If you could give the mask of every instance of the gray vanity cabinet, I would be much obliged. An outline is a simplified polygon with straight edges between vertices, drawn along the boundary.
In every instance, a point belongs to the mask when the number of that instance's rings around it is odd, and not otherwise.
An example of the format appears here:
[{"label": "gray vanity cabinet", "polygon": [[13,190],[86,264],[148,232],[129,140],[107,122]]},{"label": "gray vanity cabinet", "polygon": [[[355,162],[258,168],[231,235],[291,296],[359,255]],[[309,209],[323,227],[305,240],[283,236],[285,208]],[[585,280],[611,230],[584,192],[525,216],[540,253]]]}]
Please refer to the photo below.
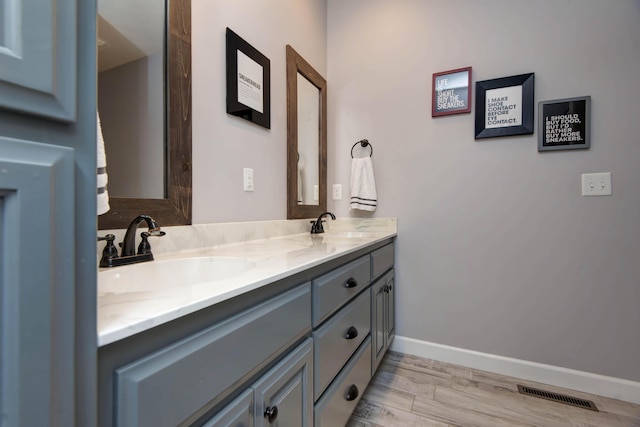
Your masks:
[{"label": "gray vanity cabinet", "polygon": [[205,423],[202,427],[254,427],[254,394],[253,389],[248,389],[237,398],[233,402],[229,404],[219,412],[212,419]]},{"label": "gray vanity cabinet", "polygon": [[236,399],[219,412],[209,421],[205,423],[202,427],[257,427],[275,425],[283,427],[311,427],[313,412],[312,389],[313,380],[312,369],[313,364],[312,339],[308,338]]},{"label": "gray vanity cabinet", "polygon": [[395,335],[395,288],[394,271],[393,269],[375,282],[371,288],[371,302],[372,310],[371,314],[372,330],[372,375],[374,374],[379,364],[390,345]]},{"label": "gray vanity cabinet", "polygon": [[116,426],[154,427],[178,425],[188,420],[195,421],[211,402],[233,394],[241,383],[249,379],[310,332],[310,287],[308,283],[240,313],[160,350],[115,370],[116,394]]},{"label": "gray vanity cabinet", "polygon": [[363,344],[354,356],[337,377],[325,394],[317,403],[315,407],[314,422],[314,427],[325,427],[344,426],[350,417],[371,378],[371,338],[367,337]]},{"label": "gray vanity cabinet", "polygon": [[261,378],[253,387],[255,394],[255,426],[260,427],[272,425],[283,427],[311,427],[313,423],[313,380],[312,369],[313,365],[312,340],[310,337],[295,350],[290,353],[270,371]]},{"label": "gray vanity cabinet", "polygon": [[100,427],[149,426],[262,427],[271,426],[289,427],[340,426],[346,424],[394,336],[394,244],[390,240],[314,267],[295,276],[278,281],[253,292],[159,327],[100,348]]}]

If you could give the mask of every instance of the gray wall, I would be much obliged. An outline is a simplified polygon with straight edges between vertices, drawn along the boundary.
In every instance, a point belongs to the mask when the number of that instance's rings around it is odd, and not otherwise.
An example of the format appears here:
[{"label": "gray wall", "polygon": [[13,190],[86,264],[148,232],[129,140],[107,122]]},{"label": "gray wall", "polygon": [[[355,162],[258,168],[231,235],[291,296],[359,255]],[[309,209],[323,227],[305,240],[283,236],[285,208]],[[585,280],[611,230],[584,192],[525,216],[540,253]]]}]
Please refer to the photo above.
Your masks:
[{"label": "gray wall", "polygon": [[[286,52],[285,47],[288,43],[321,74],[326,77],[326,33],[327,5],[325,0],[273,0],[267,1],[245,0],[218,0],[214,1],[194,1],[192,5],[193,131],[193,223],[286,219]],[[271,129],[267,129],[246,120],[226,114],[225,27],[230,28],[270,60],[271,84]],[[254,192],[243,192],[243,168],[254,168]]]},{"label": "gray wall", "polygon": [[[398,216],[399,225],[397,260],[397,326],[399,335],[478,351],[640,381],[640,187],[640,144],[638,133],[640,86],[640,3],[636,0],[492,1],[328,0],[329,184],[341,183],[347,191],[351,144],[366,137],[375,147],[374,163],[380,203],[375,216]],[[537,153],[537,135],[474,140],[473,113],[431,119],[431,73],[472,65],[474,81],[534,72],[536,101],[586,95],[592,96],[592,147],[588,150]],[[612,172],[613,196],[588,198],[580,196],[580,173]],[[329,202],[330,208],[340,216],[348,216],[347,197],[339,202]]]},{"label": "gray wall", "polygon": [[164,123],[164,101],[163,83],[164,75],[162,54],[154,54],[102,72],[98,76],[98,109],[100,115],[107,159],[108,189],[111,197],[164,198]]}]

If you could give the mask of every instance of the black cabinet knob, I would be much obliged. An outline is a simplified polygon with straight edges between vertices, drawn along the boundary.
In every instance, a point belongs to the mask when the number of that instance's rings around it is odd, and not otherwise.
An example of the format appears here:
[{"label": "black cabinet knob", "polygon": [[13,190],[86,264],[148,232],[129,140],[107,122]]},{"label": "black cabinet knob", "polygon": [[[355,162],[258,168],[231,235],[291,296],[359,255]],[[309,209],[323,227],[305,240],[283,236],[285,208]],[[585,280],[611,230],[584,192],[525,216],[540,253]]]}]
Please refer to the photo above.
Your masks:
[{"label": "black cabinet knob", "polygon": [[389,285],[388,288],[389,293],[393,288],[393,285]]},{"label": "black cabinet knob", "polygon": [[358,396],[359,395],[359,391],[356,385],[354,384],[349,387],[349,388],[345,397],[347,401],[351,401],[355,400]]},{"label": "black cabinet knob", "polygon": [[273,423],[276,419],[278,414],[278,410],[277,406],[272,406],[274,407],[268,407],[265,409],[264,416],[268,421],[269,423]]},{"label": "black cabinet knob", "polygon": [[345,337],[348,341],[349,340],[356,338],[358,336],[358,332],[356,328],[352,326],[347,330]]},{"label": "black cabinet knob", "polygon": [[383,290],[384,293],[388,293],[389,291],[389,286],[387,285],[385,285],[382,290]]},{"label": "black cabinet knob", "polygon": [[358,286],[358,283],[356,279],[354,278],[350,278],[346,281],[345,286],[347,288],[353,288]]}]

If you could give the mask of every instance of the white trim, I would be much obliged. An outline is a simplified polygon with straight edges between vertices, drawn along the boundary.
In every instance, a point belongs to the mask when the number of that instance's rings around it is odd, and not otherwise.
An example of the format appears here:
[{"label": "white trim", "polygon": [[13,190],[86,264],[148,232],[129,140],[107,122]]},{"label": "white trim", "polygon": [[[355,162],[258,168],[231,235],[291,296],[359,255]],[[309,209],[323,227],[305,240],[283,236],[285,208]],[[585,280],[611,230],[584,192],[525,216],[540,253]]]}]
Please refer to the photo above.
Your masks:
[{"label": "white trim", "polygon": [[400,336],[396,336],[390,348],[393,351],[464,366],[510,376],[541,383],[640,404],[640,382],[633,381],[555,366],[480,352],[428,342]]}]

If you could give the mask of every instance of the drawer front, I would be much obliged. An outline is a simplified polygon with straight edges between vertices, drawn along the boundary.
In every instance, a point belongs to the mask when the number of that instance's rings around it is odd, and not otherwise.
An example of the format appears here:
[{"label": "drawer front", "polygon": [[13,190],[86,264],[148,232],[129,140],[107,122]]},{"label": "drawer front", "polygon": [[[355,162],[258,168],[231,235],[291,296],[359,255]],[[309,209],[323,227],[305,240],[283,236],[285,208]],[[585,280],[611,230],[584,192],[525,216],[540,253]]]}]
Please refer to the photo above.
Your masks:
[{"label": "drawer front", "polygon": [[256,373],[288,347],[310,331],[310,319],[308,308],[311,302],[310,284],[307,283],[176,343],[164,349],[116,370],[116,418],[118,426],[175,426],[186,420],[209,403],[225,396],[239,382]]},{"label": "drawer front", "polygon": [[347,422],[353,412],[365,389],[371,378],[371,341],[368,337],[367,339],[352,359],[328,389],[326,393],[315,406],[314,417],[314,427],[327,427],[344,426]]},{"label": "drawer front", "polygon": [[366,288],[370,282],[370,257],[366,255],[312,281],[313,295],[313,326],[317,326],[330,315],[355,296]]},{"label": "drawer front", "polygon": [[339,371],[368,335],[371,327],[370,318],[370,303],[369,292],[365,292],[333,317],[329,322],[313,333],[314,339],[314,357],[315,361],[314,372],[314,400],[317,400]]},{"label": "drawer front", "polygon": [[374,251],[371,253],[372,271],[372,279],[375,279],[394,265],[394,244],[392,243]]}]

